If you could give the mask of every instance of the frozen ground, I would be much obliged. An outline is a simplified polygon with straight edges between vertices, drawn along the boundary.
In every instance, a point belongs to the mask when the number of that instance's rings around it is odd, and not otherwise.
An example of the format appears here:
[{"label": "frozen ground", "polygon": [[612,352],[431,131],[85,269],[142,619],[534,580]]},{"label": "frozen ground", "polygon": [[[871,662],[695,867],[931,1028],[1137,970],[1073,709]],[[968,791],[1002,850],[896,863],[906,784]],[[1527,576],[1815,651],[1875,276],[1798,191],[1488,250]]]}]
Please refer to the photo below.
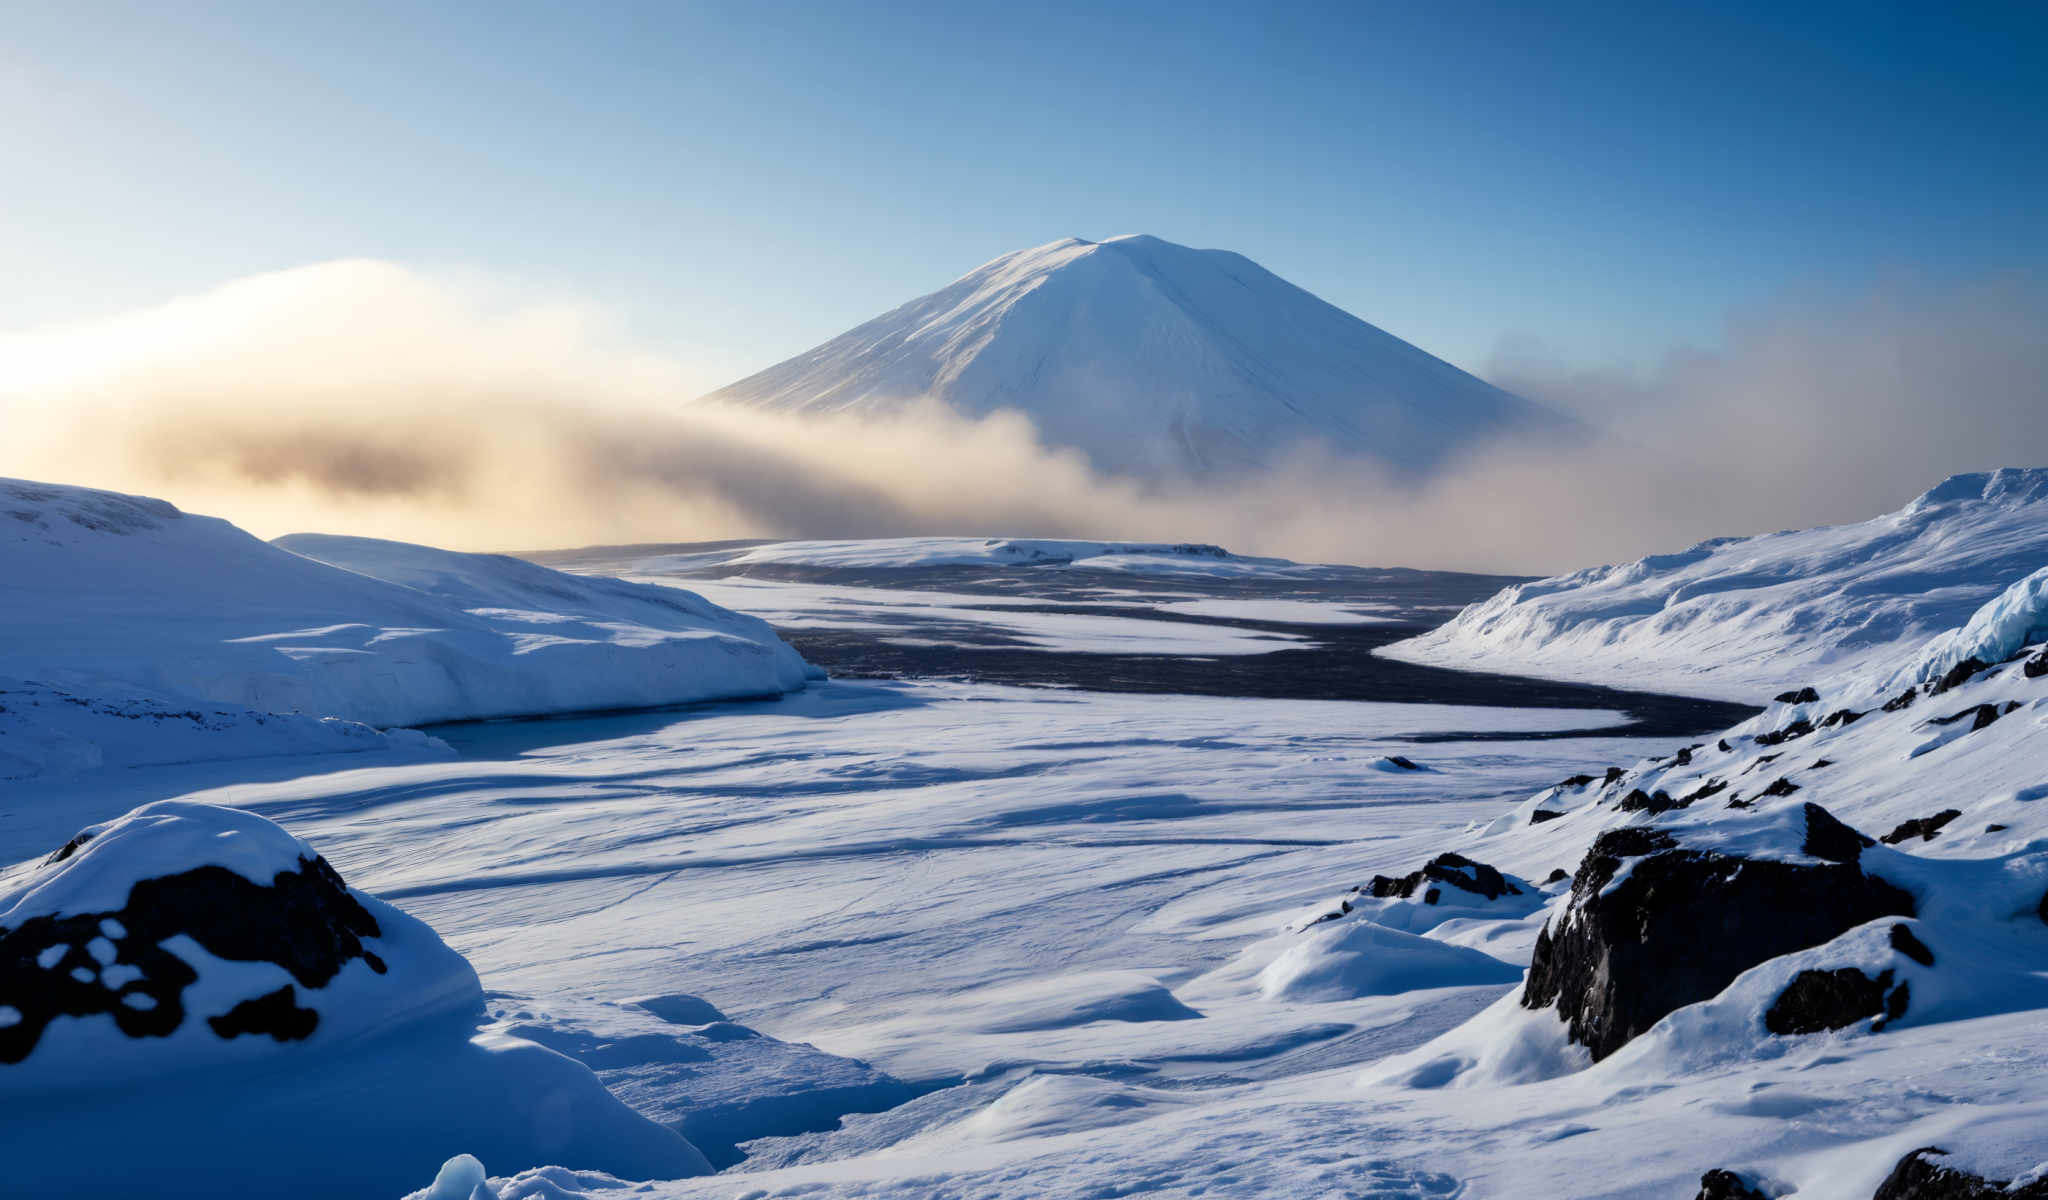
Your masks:
[{"label": "frozen ground", "polygon": [[[418,736],[226,709],[183,717],[39,690],[0,717],[0,752],[48,729],[102,756],[1,783],[0,969],[0,1094],[31,1116],[0,1122],[0,1177],[27,1196],[216,1195],[515,1197],[1692,1196],[1708,1169],[1730,1168],[1761,1196],[1865,1200],[1906,1152],[1933,1145],[2001,1180],[2048,1169],[2041,1014],[2048,1009],[2047,583],[2023,578],[1949,635],[1838,677],[1794,678],[1765,711],[1669,703],[1658,726],[1637,694],[1448,672],[1412,676],[1427,704],[1385,695],[1398,679],[1348,664],[1477,580],[1317,568],[1288,579],[1111,576],[1072,562],[879,568],[781,563],[773,571],[900,573],[852,577],[712,568],[711,581],[835,652],[896,653],[903,678],[836,678],[778,698],[633,713],[444,725]],[[1883,841],[1849,853],[1911,904],[1741,969],[1595,1061],[1554,1002],[1531,1008],[1524,974],[1653,859],[1589,869],[1610,838],[1669,838],[1732,863],[1727,880],[1829,871],[1807,803]],[[250,887],[316,853],[337,873],[305,930],[249,962],[243,925],[310,911],[278,874],[277,902],[187,904],[191,938],[144,962],[130,944],[160,937],[119,893],[162,872],[227,865]],[[526,574],[382,543],[303,543],[445,605],[496,608]],[[168,979],[190,964],[192,1023],[147,1041],[112,1023],[138,984],[131,958]],[[1768,1013],[1817,972],[1824,1016],[1876,996],[1833,1026],[1780,1033]],[[1322,658],[1367,681],[1341,699],[1287,693]],[[1033,687],[948,678],[947,663],[1007,655]],[[264,757],[197,754],[211,722]]]}]

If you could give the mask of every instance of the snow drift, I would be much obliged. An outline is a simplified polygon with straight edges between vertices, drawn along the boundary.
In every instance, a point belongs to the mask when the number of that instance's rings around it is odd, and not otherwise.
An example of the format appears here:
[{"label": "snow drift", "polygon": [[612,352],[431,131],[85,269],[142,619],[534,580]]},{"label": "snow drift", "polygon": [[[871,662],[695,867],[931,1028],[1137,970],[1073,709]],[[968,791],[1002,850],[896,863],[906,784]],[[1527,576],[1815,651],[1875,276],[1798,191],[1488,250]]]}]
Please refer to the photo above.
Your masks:
[{"label": "snow drift", "polygon": [[419,921],[352,889],[314,849],[258,815],[193,803],[165,800],[85,830],[50,856],[0,873],[0,1105],[0,1147],[10,1195],[278,1195],[352,1197],[397,1194],[454,1152],[470,1147],[522,1166],[565,1160],[640,1179],[702,1173],[708,1164],[684,1139],[625,1108],[581,1065],[534,1044],[502,1035],[476,1035],[484,998],[471,966]]},{"label": "snow drift", "polygon": [[1143,234],[1095,242],[1072,238],[1003,256],[941,288],[704,399],[778,412],[887,414],[923,397],[937,400],[971,419],[1010,409],[1028,415],[1049,445],[1079,449],[1100,472],[1145,479],[1227,476],[1278,465],[1290,450],[1310,441],[1343,456],[1365,456],[1405,478],[1422,478],[1482,441],[1513,435],[1574,439],[1583,433],[1575,422],[1478,379],[1288,283],[1236,253],[1191,249]]},{"label": "snow drift", "polygon": [[94,695],[333,717],[384,727],[490,717],[647,706],[784,693],[802,688],[811,670],[763,622],[719,608],[682,589],[566,575],[512,559],[361,539],[302,537],[288,549],[261,542],[222,520],[185,514],[161,501],[67,486],[0,480],[0,674]]},{"label": "snow drift", "polygon": [[[1985,601],[2048,561],[2048,469],[2005,469],[1951,477],[1895,513],[1857,524],[1704,542],[1687,550],[1508,587],[1432,632],[1381,651],[1407,661],[1602,683],[1647,684],[1720,698],[1760,702],[1788,685],[1873,664],[1898,665],[1907,650],[1960,625]],[[2002,616],[2000,629],[1967,634],[2007,640],[2024,632]]]}]

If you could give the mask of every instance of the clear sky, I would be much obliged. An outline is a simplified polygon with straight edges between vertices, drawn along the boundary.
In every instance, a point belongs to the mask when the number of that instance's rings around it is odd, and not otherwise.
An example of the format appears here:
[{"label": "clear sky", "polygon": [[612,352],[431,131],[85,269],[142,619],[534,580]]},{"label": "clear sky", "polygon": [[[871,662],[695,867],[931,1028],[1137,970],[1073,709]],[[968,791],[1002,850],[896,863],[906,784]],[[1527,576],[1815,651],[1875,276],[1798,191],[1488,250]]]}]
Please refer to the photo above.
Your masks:
[{"label": "clear sky", "polygon": [[2048,34],[2041,5],[1434,3],[1239,4],[743,3],[0,2],[0,330],[101,315],[261,271],[347,256],[506,273],[617,304],[642,336],[697,348],[742,373],[787,356],[1005,251],[1062,237],[1140,232],[1242,252],[1354,313],[1475,370],[1506,335],[1538,338],[1577,360],[1645,361],[1677,342],[1712,343],[1728,313],[1791,291],[1853,287],[1895,270],[1956,279],[2039,265],[2048,254]]}]

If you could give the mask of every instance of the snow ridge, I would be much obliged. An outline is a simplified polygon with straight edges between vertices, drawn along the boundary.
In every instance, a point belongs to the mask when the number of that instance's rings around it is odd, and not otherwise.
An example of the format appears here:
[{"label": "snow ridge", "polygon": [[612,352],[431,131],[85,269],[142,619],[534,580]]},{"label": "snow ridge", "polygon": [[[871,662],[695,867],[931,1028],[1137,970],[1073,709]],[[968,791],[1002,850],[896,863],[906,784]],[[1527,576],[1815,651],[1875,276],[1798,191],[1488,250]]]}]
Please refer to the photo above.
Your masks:
[{"label": "snow ridge", "polygon": [[1508,587],[1430,633],[1382,651],[1409,661],[1604,683],[1652,685],[1726,699],[1761,702],[1787,683],[1872,667],[1888,668],[1932,636],[1957,628],[2003,589],[2048,563],[2048,468],[1957,475],[1932,488],[1897,512],[1855,524],[1706,541],[1688,549]]}]

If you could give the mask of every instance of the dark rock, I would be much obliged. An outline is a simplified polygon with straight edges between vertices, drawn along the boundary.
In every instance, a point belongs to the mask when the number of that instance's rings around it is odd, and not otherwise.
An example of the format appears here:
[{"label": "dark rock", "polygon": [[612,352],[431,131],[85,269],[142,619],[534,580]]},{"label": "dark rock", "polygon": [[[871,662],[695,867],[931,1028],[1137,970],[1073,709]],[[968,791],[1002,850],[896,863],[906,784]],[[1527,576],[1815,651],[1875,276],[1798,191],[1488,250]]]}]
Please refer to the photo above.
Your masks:
[{"label": "dark rock", "polygon": [[226,1014],[209,1018],[207,1024],[222,1038],[231,1038],[247,1034],[268,1034],[278,1041],[303,1040],[313,1032],[318,1022],[318,1014],[297,1004],[294,988],[288,984],[272,992],[237,1004]]},{"label": "dark rock", "polygon": [[1675,765],[1682,766],[1690,765],[1692,761],[1692,747],[1685,747],[1676,752],[1673,759]]},{"label": "dark rock", "polygon": [[1720,739],[1717,743],[1718,750],[1724,753],[1730,752],[1732,748],[1731,744],[1725,739]]},{"label": "dark rock", "polygon": [[1680,807],[1688,806],[1695,802],[1712,796],[1726,789],[1728,785],[1724,780],[1712,779],[1690,793],[1681,798],[1679,802]]},{"label": "dark rock", "polygon": [[1917,699],[1917,688],[1909,688],[1882,705],[1882,711],[1889,713],[1899,711],[1908,707]]},{"label": "dark rock", "polygon": [[1833,760],[1823,757],[1813,762],[1808,769],[1821,769],[1833,765]]},{"label": "dark rock", "polygon": [[1797,974],[1765,1013],[1765,1026],[1771,1033],[1782,1036],[1808,1034],[1843,1028],[1863,1019],[1875,1017],[1884,1012],[1886,995],[1890,991],[1894,972],[1887,970],[1874,979],[1856,968],[1843,967],[1832,970],[1803,970]]},{"label": "dark rock", "polygon": [[1772,754],[1762,755],[1758,757],[1752,767],[1765,765],[1781,757],[1783,752],[1777,752]]},{"label": "dark rock", "polygon": [[1816,703],[1820,700],[1817,692],[1811,685],[1794,691],[1788,691],[1777,695],[1773,698],[1777,703],[1792,704],[1801,704]]},{"label": "dark rock", "polygon": [[1939,695],[1961,685],[1977,674],[1987,669],[1990,665],[1974,657],[1966,659],[1950,668],[1930,689],[1930,694]]},{"label": "dark rock", "polygon": [[1787,777],[1780,777],[1761,792],[1761,797],[1777,797],[1788,796],[1799,790],[1799,785],[1795,784]]},{"label": "dark rock", "polygon": [[2016,700],[2012,701],[2008,701],[2001,710],[2002,715],[2009,715],[2021,707],[2021,703]]},{"label": "dark rock", "polygon": [[1805,806],[1807,833],[1801,849],[1804,854],[1832,862],[1850,864],[1860,863],[1861,851],[1876,844],[1872,839],[1841,822],[1819,806],[1808,802]]},{"label": "dark rock", "polygon": [[[1520,895],[1521,891],[1491,866],[1449,852],[1438,855],[1422,868],[1403,877],[1375,876],[1361,891],[1376,898],[1412,898],[1425,882],[1450,886],[1491,900],[1506,895]],[[1424,902],[1434,904],[1440,895],[1434,886],[1425,891]]]},{"label": "dark rock", "polygon": [[1571,875],[1562,868],[1554,868],[1544,881],[1545,885],[1551,884],[1569,879]]},{"label": "dark rock", "polygon": [[2037,908],[2037,914],[2044,924],[2048,924],[2048,892],[2044,892],[2043,896]]},{"label": "dark rock", "polygon": [[[222,866],[206,866],[135,883],[121,909],[83,914],[31,917],[12,928],[0,927],[0,996],[21,1018],[0,1030],[0,1063],[20,1063],[34,1050],[47,1026],[57,1017],[108,1014],[121,1032],[135,1038],[169,1036],[184,1023],[184,991],[199,978],[193,968],[161,944],[182,934],[216,957],[235,962],[269,962],[284,968],[299,985],[314,989],[328,984],[347,962],[360,958],[381,974],[386,966],[361,940],[379,935],[379,926],[323,858],[301,859],[296,870],[279,872],[268,885],[257,884]],[[287,1027],[272,1005],[235,1019],[230,1028],[243,1032],[248,1021],[262,1020],[261,1033]],[[114,987],[101,982],[100,971],[115,964],[133,968],[136,976]],[[103,965],[87,950],[98,939],[112,944],[115,958]]]},{"label": "dark rock", "polygon": [[1384,761],[1400,769],[1413,771],[1422,769],[1415,762],[1405,756],[1397,755],[1382,756]]},{"label": "dark rock", "polygon": [[1962,815],[1959,809],[1948,809],[1931,816],[1911,819],[1900,824],[1880,839],[1887,844],[1895,845],[1916,837],[1929,842],[1950,822]]},{"label": "dark rock", "polygon": [[1563,817],[1565,813],[1561,811],[1538,808],[1531,811],[1530,824],[1540,824]]},{"label": "dark rock", "polygon": [[2041,652],[2026,661],[2022,668],[2024,677],[2028,679],[2036,679],[2048,675],[2048,647],[2044,647]]},{"label": "dark rock", "polygon": [[1566,910],[1540,932],[1521,1003],[1529,1008],[1557,1005],[1568,1024],[1570,1038],[1601,1060],[1678,1007],[1715,996],[1746,969],[1772,958],[1823,943],[1868,920],[1914,913],[1911,894],[1861,870],[1860,855],[1868,840],[1816,805],[1805,805],[1802,852],[1824,862],[1803,864],[1686,848],[1665,830],[1629,825],[1598,837],[1576,872]]},{"label": "dark rock", "polygon": [[1990,1180],[1970,1172],[1933,1161],[1935,1156],[1946,1157],[1949,1151],[1936,1147],[1922,1147],[1904,1156],[1874,1193],[1873,1200],[2048,1200],[2048,1179],[2041,1179],[2009,1191],[2007,1180]]},{"label": "dark rock", "polygon": [[1929,723],[1943,725],[1955,724],[1967,718],[1971,720],[1970,732],[1978,731],[1992,724],[2002,715],[1996,705],[1987,703],[1975,706],[1944,717],[1932,718]]},{"label": "dark rock", "polygon": [[1766,1194],[1735,1173],[1722,1169],[1707,1170],[1701,1177],[1700,1186],[1694,1200],[1769,1200]]},{"label": "dark rock", "polygon": [[1757,735],[1754,740],[1759,745],[1771,746],[1811,734],[1814,730],[1812,723],[1804,719],[1800,719],[1779,730],[1770,731]]},{"label": "dark rock", "polygon": [[1572,788],[1581,787],[1595,782],[1595,777],[1589,774],[1577,774],[1562,781],[1556,786],[1563,788]]},{"label": "dark rock", "polygon": [[1755,801],[1742,799],[1741,795],[1737,794],[1730,797],[1726,805],[1727,809],[1746,810],[1754,807]]},{"label": "dark rock", "polygon": [[1629,792],[1619,803],[1619,808],[1627,813],[1640,811],[1656,814],[1683,808],[1685,804],[1676,800],[1660,789],[1653,794],[1646,793],[1639,788]]},{"label": "dark rock", "polygon": [[1844,708],[1831,713],[1821,720],[1818,727],[1824,729],[1849,725],[1861,719],[1866,713]]},{"label": "dark rock", "polygon": [[1910,927],[1902,923],[1894,923],[1889,932],[1890,945],[1900,953],[1926,967],[1933,967],[1935,960],[1932,950],[1914,934]]},{"label": "dark rock", "polygon": [[1623,769],[1619,767],[1608,767],[1603,778],[1603,784],[1610,785],[1620,780],[1625,773]]},{"label": "dark rock", "polygon": [[2001,823],[1986,824],[1985,833],[1993,833],[2005,831],[2009,829],[2009,825]]}]

